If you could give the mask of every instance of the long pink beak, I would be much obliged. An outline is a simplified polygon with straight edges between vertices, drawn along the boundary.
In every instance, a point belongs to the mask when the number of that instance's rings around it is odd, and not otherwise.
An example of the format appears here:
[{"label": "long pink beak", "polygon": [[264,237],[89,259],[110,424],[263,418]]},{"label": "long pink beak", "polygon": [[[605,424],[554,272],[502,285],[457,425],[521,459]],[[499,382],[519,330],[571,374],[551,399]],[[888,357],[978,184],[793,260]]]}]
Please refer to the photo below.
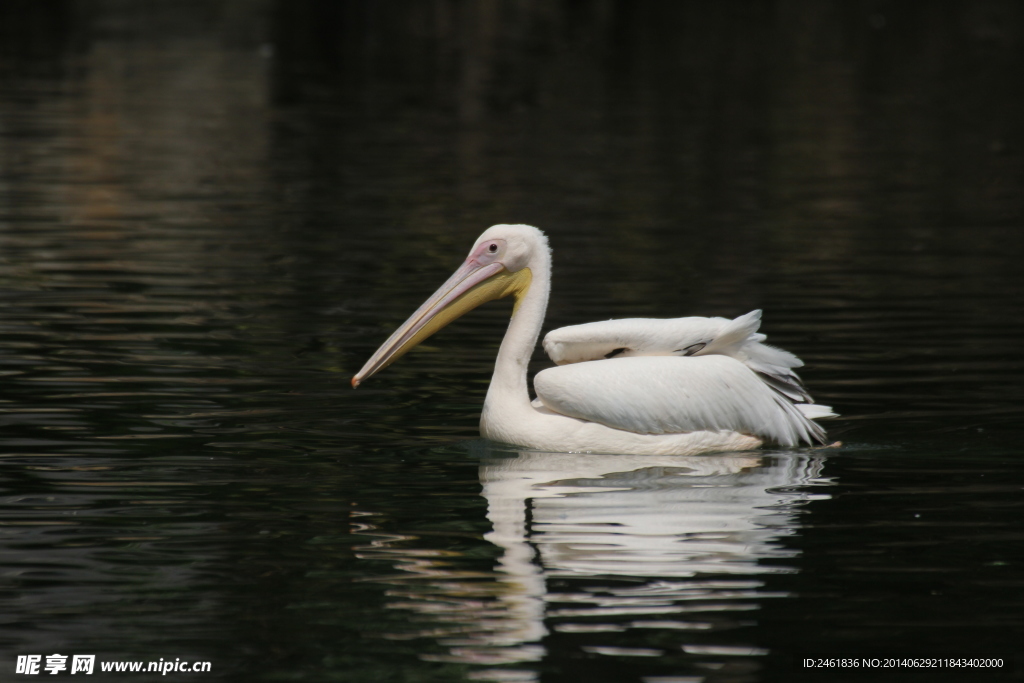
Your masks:
[{"label": "long pink beak", "polygon": [[478,300],[468,301],[459,298],[490,278],[504,271],[504,266],[496,261],[482,266],[475,255],[471,255],[461,267],[388,338],[351,380],[353,388],[380,370],[386,367],[434,333],[483,301]]}]

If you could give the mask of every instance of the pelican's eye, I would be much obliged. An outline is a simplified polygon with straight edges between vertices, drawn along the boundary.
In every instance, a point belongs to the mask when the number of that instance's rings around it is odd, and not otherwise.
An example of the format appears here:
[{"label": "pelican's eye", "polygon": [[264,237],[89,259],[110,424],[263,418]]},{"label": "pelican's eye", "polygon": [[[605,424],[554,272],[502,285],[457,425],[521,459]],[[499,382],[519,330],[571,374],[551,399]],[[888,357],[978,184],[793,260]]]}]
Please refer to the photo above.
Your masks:
[{"label": "pelican's eye", "polygon": [[497,262],[506,254],[506,245],[504,240],[500,239],[491,239],[476,245],[470,255],[470,259],[477,263],[480,266],[486,265]]}]

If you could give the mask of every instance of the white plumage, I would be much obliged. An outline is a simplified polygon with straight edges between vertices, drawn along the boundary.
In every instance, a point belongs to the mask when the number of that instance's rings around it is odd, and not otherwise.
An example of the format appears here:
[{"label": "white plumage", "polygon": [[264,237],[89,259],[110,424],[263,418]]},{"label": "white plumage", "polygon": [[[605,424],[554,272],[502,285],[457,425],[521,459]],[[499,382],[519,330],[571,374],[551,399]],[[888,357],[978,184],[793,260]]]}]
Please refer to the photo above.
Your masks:
[{"label": "white plumage", "polygon": [[535,378],[536,402],[529,399],[526,371],[544,319],[550,284],[550,254],[544,234],[529,225],[497,225],[482,233],[462,267],[380,348],[353,379],[353,387],[382,368],[454,318],[485,301],[509,295],[516,296],[516,308],[499,352],[481,418],[481,432],[486,438],[545,451],[688,455],[707,451],[755,448],[766,441],[787,445],[824,443],[825,431],[812,420],[835,416],[828,406],[815,405],[793,369],[804,365],[795,355],[763,343],[766,337],[758,332],[761,310],[735,318],[622,319],[565,327],[548,333],[543,347],[558,366],[541,371]]},{"label": "white plumage", "polygon": [[685,357],[681,358],[662,356],[597,361],[547,369],[537,374],[534,384],[539,400],[552,411],[580,419],[598,422],[617,429],[646,434],[663,434],[702,431],[728,431],[753,434],[782,445],[793,446],[802,441],[809,443],[824,442],[824,433],[818,425],[808,419],[788,397],[774,390],[741,362],[728,356]]},{"label": "white plumage", "polygon": [[740,361],[755,372],[761,374],[778,389],[795,401],[811,402],[793,368],[802,367],[804,363],[792,353],[762,343],[767,337],[757,332],[761,321],[761,310],[755,310],[735,319],[694,317],[670,319],[622,319],[590,323],[556,329],[546,335],[543,346],[549,357],[559,365],[595,360],[644,356],[671,356],[682,357],[716,355],[728,356]]},{"label": "white plumage", "polygon": [[552,330],[542,343],[551,360],[561,366],[540,371],[533,382],[540,402],[552,411],[634,432],[656,434],[714,430],[725,430],[758,434],[784,446],[824,441],[824,430],[808,418],[833,417],[830,408],[814,404],[793,369],[804,365],[794,354],[762,343],[766,337],[758,332],[762,311],[756,310],[734,319],[694,317],[671,319],[624,319],[590,323]]}]

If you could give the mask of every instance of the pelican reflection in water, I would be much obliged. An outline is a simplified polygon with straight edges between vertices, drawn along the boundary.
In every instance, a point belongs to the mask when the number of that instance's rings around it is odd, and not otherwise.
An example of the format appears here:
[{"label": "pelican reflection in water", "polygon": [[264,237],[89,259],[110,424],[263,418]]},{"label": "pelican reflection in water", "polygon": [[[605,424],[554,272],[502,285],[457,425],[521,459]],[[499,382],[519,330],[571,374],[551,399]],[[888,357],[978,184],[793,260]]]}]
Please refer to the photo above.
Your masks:
[{"label": "pelican reflection in water", "polygon": [[803,364],[794,354],[764,344],[764,335],[758,333],[760,310],[730,320],[722,318],[634,319],[612,320],[557,329],[545,336],[544,348],[557,366],[538,372],[533,383],[537,399],[530,401],[526,370],[544,321],[550,287],[551,257],[546,236],[533,226],[496,224],[478,238],[465,262],[376,352],[351,381],[355,387],[459,316],[487,301],[508,296],[516,298],[512,317],[499,351],[480,421],[482,435],[491,440],[544,451],[662,455],[691,455],[710,451],[749,450],[768,442],[785,446],[825,443],[825,432],[814,420],[835,416],[829,407],[815,404],[793,369]]},{"label": "pelican reflection in water", "polygon": [[389,535],[360,549],[360,557],[390,561],[408,570],[408,579],[393,575],[383,579],[392,585],[389,595],[401,597],[391,606],[417,613],[418,628],[388,637],[436,639],[447,652],[423,654],[423,659],[487,665],[535,662],[547,656],[546,637],[552,629],[562,634],[560,647],[601,648],[609,642],[608,633],[660,629],[659,641],[706,654],[695,657],[700,662],[751,661],[764,652],[734,632],[743,623],[755,619],[761,602],[786,596],[764,589],[763,575],[796,571],[791,561],[799,553],[782,540],[799,530],[799,508],[810,500],[826,498],[821,455],[804,452],[748,453],[738,452],[697,456],[580,455],[526,451],[508,454],[479,441],[481,464],[479,474],[491,529],[484,538],[500,550],[492,573],[480,572],[479,561],[425,549],[414,537]]}]

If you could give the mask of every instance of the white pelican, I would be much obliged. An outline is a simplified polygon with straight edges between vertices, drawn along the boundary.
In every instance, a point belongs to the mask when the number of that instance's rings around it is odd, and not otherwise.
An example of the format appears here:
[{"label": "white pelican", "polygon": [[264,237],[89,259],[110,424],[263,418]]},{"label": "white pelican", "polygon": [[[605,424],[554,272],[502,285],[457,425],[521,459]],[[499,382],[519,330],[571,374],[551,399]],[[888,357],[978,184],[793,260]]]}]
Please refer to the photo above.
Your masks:
[{"label": "white pelican", "polygon": [[513,295],[515,302],[510,323],[499,350],[480,420],[481,435],[492,440],[544,451],[666,455],[691,455],[704,452],[754,449],[769,441],[785,446],[824,443],[824,430],[811,420],[835,416],[828,406],[814,404],[792,369],[803,364],[794,354],[761,343],[766,337],[758,333],[760,310],[735,318],[624,319],[566,327],[548,333],[543,348],[558,366],[540,371],[533,382],[538,399],[530,401],[526,370],[542,326],[550,289],[551,254],[545,234],[528,225],[494,225],[478,238],[463,265],[383,344],[351,380],[354,388],[456,318],[487,301]]}]

